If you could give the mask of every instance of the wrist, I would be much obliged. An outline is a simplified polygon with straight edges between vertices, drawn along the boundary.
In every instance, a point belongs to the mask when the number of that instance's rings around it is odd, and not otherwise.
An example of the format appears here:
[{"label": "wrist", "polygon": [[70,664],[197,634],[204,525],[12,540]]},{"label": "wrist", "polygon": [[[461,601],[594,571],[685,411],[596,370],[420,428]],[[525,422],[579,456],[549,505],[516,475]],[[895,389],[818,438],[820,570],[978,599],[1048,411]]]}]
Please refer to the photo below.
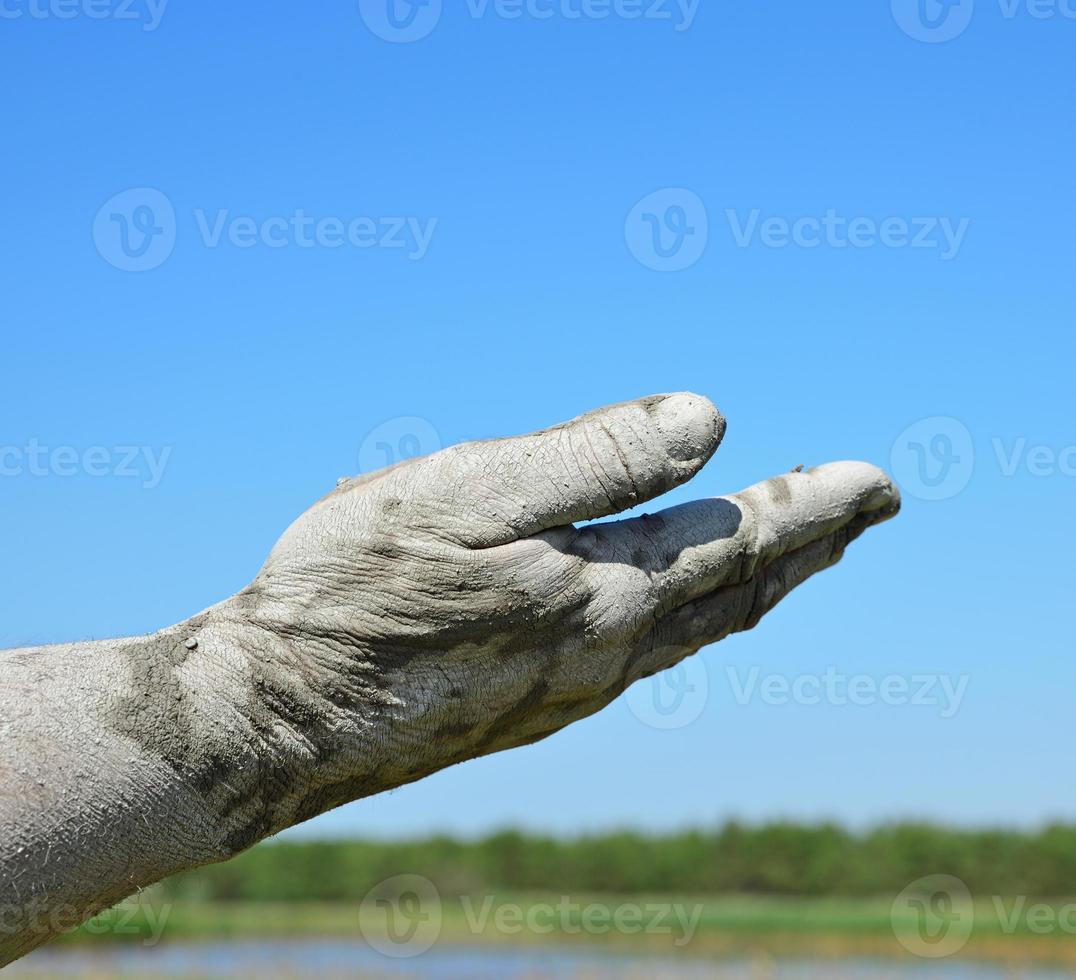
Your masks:
[{"label": "wrist", "polygon": [[190,692],[200,728],[185,740],[191,746],[183,777],[203,795],[219,826],[223,857],[240,852],[259,840],[342,803],[389,788],[368,777],[368,763],[373,757],[373,734],[383,729],[376,722],[376,688],[340,665],[359,663],[362,658],[291,625],[283,627],[259,614],[250,592],[244,592],[158,635],[183,649],[185,675],[199,679],[198,689]]}]

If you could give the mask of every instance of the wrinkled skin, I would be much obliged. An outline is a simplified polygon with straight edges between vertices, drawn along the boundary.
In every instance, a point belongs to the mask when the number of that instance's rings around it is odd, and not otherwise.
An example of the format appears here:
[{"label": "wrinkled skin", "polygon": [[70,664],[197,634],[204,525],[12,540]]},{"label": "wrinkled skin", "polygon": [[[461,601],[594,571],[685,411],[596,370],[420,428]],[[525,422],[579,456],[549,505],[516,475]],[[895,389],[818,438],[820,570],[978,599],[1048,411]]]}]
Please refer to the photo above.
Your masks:
[{"label": "wrinkled skin", "polygon": [[[899,495],[882,472],[864,463],[839,463],[780,476],[727,498],[703,500],[637,518],[572,527],[637,505],[689,480],[707,462],[723,436],[725,422],[706,398],[680,393],[616,405],[530,436],[460,446],[341,484],[298,519],[281,538],[255,580],[234,597],[178,626],[144,638],[0,653],[0,827],[13,828],[0,838],[0,963],[22,954],[57,931],[43,912],[62,907],[83,918],[174,871],[228,858],[264,837],[348,801],[410,782],[456,762],[539,740],[606,705],[633,683],[736,631],[750,628],[793,588],[840,559],[849,541],[899,510]],[[77,666],[82,682],[73,692],[69,676]]]}]

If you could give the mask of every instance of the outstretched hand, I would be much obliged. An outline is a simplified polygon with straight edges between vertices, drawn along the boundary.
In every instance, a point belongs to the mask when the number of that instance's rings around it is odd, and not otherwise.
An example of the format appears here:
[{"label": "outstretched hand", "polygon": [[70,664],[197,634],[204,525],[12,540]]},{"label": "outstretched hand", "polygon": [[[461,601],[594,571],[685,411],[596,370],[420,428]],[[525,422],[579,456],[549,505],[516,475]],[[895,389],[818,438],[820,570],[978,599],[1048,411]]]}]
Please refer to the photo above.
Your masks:
[{"label": "outstretched hand", "polygon": [[728,497],[702,500],[631,519],[572,527],[643,503],[691,479],[710,458],[723,437],[726,422],[705,397],[674,393],[611,406],[535,434],[455,447],[342,483],[298,519],[279,541],[254,583],[227,603],[228,617],[252,625],[271,641],[252,647],[255,728],[294,758],[309,744],[314,765],[279,793],[262,798],[265,819],[250,827],[254,838],[347,800],[407,782],[458,761],[535,741],[607,705],[629,685],[734,632],[751,628],[793,588],[840,559],[849,541],[899,510],[899,494],[880,469],[848,461],[781,475]]}]

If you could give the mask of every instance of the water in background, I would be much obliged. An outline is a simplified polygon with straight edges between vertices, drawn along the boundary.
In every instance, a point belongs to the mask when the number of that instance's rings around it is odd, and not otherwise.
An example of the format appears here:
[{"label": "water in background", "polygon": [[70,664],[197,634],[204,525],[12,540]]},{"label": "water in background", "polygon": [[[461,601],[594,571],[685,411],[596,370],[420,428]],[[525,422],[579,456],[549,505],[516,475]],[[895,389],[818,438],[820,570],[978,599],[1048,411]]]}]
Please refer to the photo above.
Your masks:
[{"label": "water in background", "polygon": [[856,959],[836,960],[698,960],[611,954],[543,947],[539,949],[459,947],[433,949],[412,960],[391,960],[358,943],[331,941],[253,941],[209,944],[167,945],[149,949],[131,947],[42,949],[6,969],[4,978],[124,978],[220,978],[251,976],[281,980],[311,976],[368,980],[579,980],[809,980],[1071,980],[1073,973],[1045,968],[1016,969],[1005,966],[956,961],[936,962],[887,962]]}]

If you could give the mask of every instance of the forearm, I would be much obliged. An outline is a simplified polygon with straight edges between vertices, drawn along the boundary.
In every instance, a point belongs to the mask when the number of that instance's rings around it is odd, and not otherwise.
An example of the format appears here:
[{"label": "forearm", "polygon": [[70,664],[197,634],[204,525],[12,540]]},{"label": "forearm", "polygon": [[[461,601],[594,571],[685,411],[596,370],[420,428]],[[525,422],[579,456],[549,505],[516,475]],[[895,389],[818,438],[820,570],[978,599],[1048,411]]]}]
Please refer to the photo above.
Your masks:
[{"label": "forearm", "polygon": [[280,656],[269,639],[236,623],[223,605],[180,625],[146,637],[0,652],[0,963],[7,962],[138,889],[175,872],[226,858],[287,823],[289,805],[304,781],[297,776],[314,752],[313,746],[266,705],[258,706],[251,659]]}]

